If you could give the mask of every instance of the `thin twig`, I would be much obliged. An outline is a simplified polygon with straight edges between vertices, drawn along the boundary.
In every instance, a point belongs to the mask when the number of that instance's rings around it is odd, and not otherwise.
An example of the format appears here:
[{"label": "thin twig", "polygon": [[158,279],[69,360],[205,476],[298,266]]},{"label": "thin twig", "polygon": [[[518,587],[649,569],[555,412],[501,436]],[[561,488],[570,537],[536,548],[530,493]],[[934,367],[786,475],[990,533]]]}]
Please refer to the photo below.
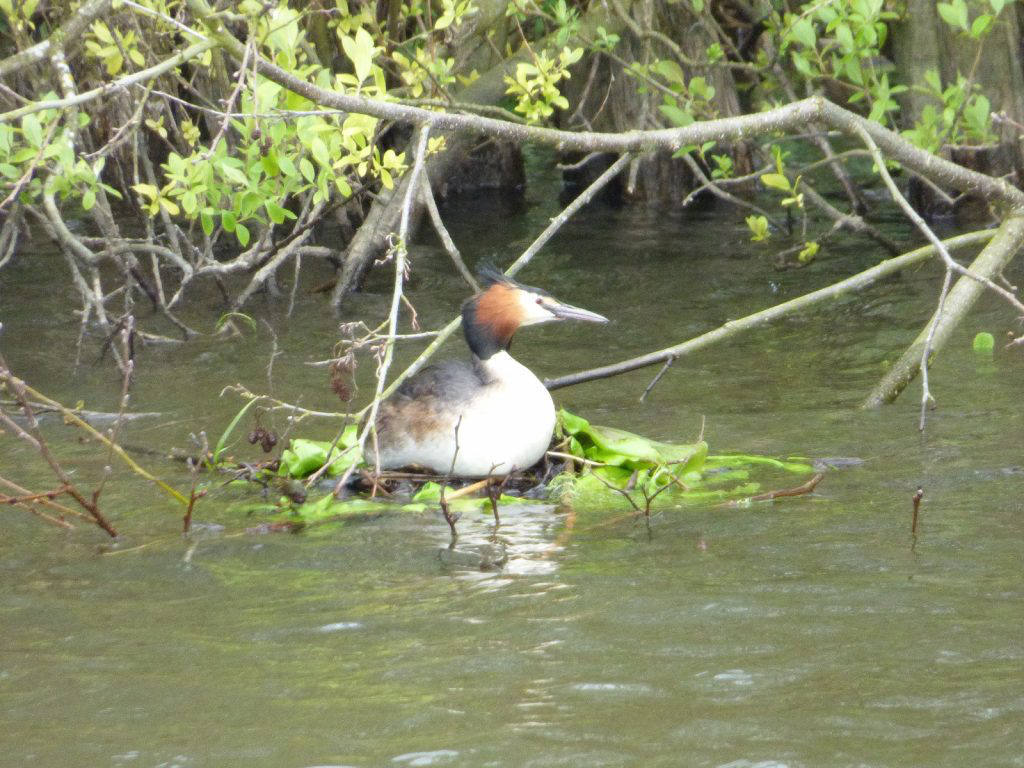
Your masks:
[{"label": "thin twig", "polygon": [[[385,383],[394,353],[394,338],[397,332],[398,316],[402,298],[406,267],[407,243],[411,207],[419,187],[419,176],[423,168],[430,129],[429,125],[420,126],[415,153],[415,160],[408,179],[406,197],[403,206],[397,240],[394,250],[395,272],[394,287],[388,322],[388,335],[385,340],[381,362],[378,368],[375,395],[369,406],[362,410],[368,414],[357,444],[364,453],[367,438],[372,432],[376,449],[376,419],[381,402],[385,399]],[[335,488],[336,494],[344,487],[354,470],[354,463],[343,474]],[[379,450],[375,450],[375,469],[378,474],[380,470]]]},{"label": "thin twig", "polygon": [[795,487],[771,491],[759,494],[742,499],[725,502],[718,506],[732,508],[743,506],[751,502],[764,501],[770,501],[779,498],[803,495],[813,492],[824,476],[824,473],[817,473],[806,482]]},{"label": "thin twig", "polygon": [[443,245],[459,272],[475,293],[479,291],[480,287],[472,274],[465,264],[460,253],[443,222],[439,212],[435,198],[432,191],[428,174],[423,174],[421,184],[421,198],[425,204],[432,223]]},{"label": "thin twig", "polygon": [[677,358],[676,356],[670,356],[666,361],[663,367],[647,386],[639,398],[639,402],[643,403],[648,395],[653,389],[664,375],[668,372],[669,368],[673,365]]}]

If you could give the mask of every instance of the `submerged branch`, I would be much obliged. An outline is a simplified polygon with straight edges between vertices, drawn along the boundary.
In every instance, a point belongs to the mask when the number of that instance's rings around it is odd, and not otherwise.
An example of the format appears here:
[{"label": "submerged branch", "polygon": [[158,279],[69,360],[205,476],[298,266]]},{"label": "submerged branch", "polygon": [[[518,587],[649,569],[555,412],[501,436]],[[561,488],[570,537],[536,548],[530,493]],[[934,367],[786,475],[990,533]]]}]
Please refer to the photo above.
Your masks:
[{"label": "submerged branch", "polygon": [[[935,253],[935,247],[930,245],[887,260],[842,281],[736,320],[732,320],[713,330],[679,344],[614,364],[546,380],[545,385],[551,390],[617,375],[686,355],[767,323],[817,304],[869,286],[887,276],[932,257]],[[983,242],[995,236],[991,230],[964,234],[944,241],[946,248],[955,249]]]}]

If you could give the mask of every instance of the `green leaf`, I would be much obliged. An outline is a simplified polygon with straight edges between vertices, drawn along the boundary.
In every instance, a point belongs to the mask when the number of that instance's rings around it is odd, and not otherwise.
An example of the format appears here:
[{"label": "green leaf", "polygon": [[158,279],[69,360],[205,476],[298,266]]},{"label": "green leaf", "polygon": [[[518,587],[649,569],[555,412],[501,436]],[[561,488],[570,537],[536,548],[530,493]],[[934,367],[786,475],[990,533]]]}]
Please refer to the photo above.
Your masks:
[{"label": "green leaf", "polygon": [[837,41],[840,45],[845,53],[854,53],[855,47],[852,33],[848,24],[842,23],[836,26],[835,33]]},{"label": "green leaf", "polygon": [[975,19],[971,26],[970,33],[973,38],[978,39],[985,35],[995,20],[994,16],[990,14],[982,14]]},{"label": "green leaf", "polygon": [[322,165],[326,167],[331,166],[330,153],[325,142],[319,136],[314,136],[310,143],[310,150],[315,160]]},{"label": "green leaf", "polygon": [[237,223],[235,227],[235,234],[240,244],[243,248],[247,246],[250,240],[250,233],[247,227],[241,223]]},{"label": "green leaf", "polygon": [[671,84],[675,84],[679,86],[678,90],[685,88],[685,79],[684,74],[679,64],[673,60],[657,60],[650,68]]},{"label": "green leaf", "polygon": [[213,464],[217,464],[220,460],[226,447],[228,439],[246,413],[258,402],[258,398],[254,398],[246,403],[237,413],[221,435],[214,449],[211,460]]},{"label": "green leaf", "polygon": [[677,106],[669,104],[663,104],[658,107],[662,114],[672,122],[675,126],[684,127],[694,122],[695,119],[693,115]]},{"label": "green leaf", "polygon": [[674,472],[699,471],[706,455],[707,445],[703,442],[677,445],[651,440],[624,430],[593,425],[586,420],[563,409],[558,412],[558,421],[564,433],[576,439],[582,450],[582,457],[608,464],[633,469],[649,468],[656,465],[671,464]]},{"label": "green leaf", "polygon": [[744,220],[752,234],[751,240],[755,242],[760,242],[768,239],[770,236],[768,220],[765,216],[751,215]]},{"label": "green leaf", "polygon": [[968,10],[965,0],[953,0],[949,3],[937,3],[937,9],[940,16],[949,26],[967,31],[968,27]]},{"label": "green leaf", "polygon": [[798,42],[802,45],[808,48],[815,48],[817,40],[814,27],[810,20],[806,17],[800,19],[794,23],[790,30],[790,35]]},{"label": "green leaf", "polygon": [[800,251],[798,255],[798,260],[802,263],[806,264],[813,260],[820,248],[818,241],[810,241],[805,243],[805,248]]},{"label": "green leaf", "polygon": [[[363,459],[361,452],[355,447],[358,442],[357,426],[351,423],[344,430],[333,451],[331,441],[317,441],[298,438],[292,439],[287,449],[283,451],[281,456],[279,474],[296,478],[303,478],[319,469],[329,461],[333,462],[327,473],[335,476],[351,465],[362,463]],[[345,456],[339,456],[346,451]]]},{"label": "green leaf", "polygon": [[445,29],[453,23],[455,18],[454,11],[454,7],[451,6],[445,9],[445,10],[435,23],[434,28],[437,31]]},{"label": "green leaf", "polygon": [[159,197],[158,200],[159,205],[170,215],[175,216],[179,214],[180,212],[179,206],[173,201],[165,197]]},{"label": "green leaf", "polygon": [[248,180],[244,173],[239,169],[225,163],[221,163],[219,167],[222,174],[226,180],[242,185],[248,185]]},{"label": "green leaf", "polygon": [[796,474],[810,473],[814,471],[814,467],[805,460],[797,460],[792,457],[788,460],[782,460],[764,456],[745,454],[723,454],[706,457],[704,465],[705,469],[718,469],[724,467],[742,465],[757,465],[770,467]]},{"label": "green leaf", "polygon": [[287,155],[280,155],[277,159],[278,165],[282,173],[289,178],[298,178],[299,172],[291,158]]},{"label": "green leaf", "polygon": [[287,219],[295,219],[296,215],[290,211],[275,203],[267,200],[264,205],[266,211],[269,217],[274,224],[282,224]]},{"label": "green leaf", "polygon": [[994,349],[995,343],[994,336],[988,332],[978,332],[973,340],[972,347],[975,353],[981,355],[991,355]]},{"label": "green leaf", "polygon": [[343,50],[352,62],[357,82],[362,83],[369,75],[375,50],[372,38],[364,28],[360,27],[356,32],[354,38],[346,35],[341,38]]},{"label": "green leaf", "polygon": [[83,195],[81,204],[84,211],[89,211],[94,207],[96,200],[96,194],[94,189],[87,189]]},{"label": "green leaf", "polygon": [[808,78],[813,77],[814,74],[811,67],[811,64],[807,57],[793,49],[791,58],[795,68],[803,75]]},{"label": "green leaf", "polygon": [[21,121],[21,127],[24,135],[29,144],[36,148],[41,147],[43,138],[41,124],[36,114],[28,114],[23,117]]},{"label": "green leaf", "polygon": [[272,149],[271,151],[263,155],[260,160],[261,166],[266,176],[272,178],[278,176],[281,170],[275,153]]},{"label": "green leaf", "polygon": [[102,42],[109,44],[114,44],[114,39],[106,25],[102,22],[98,21],[92,24],[92,30],[98,39]]},{"label": "green leaf", "polygon": [[314,183],[316,176],[316,172],[314,166],[307,157],[301,157],[299,164],[299,168],[303,177],[310,183]]},{"label": "green leaf", "polygon": [[787,177],[780,173],[765,173],[760,178],[761,182],[767,187],[776,189],[787,192],[792,188]]}]

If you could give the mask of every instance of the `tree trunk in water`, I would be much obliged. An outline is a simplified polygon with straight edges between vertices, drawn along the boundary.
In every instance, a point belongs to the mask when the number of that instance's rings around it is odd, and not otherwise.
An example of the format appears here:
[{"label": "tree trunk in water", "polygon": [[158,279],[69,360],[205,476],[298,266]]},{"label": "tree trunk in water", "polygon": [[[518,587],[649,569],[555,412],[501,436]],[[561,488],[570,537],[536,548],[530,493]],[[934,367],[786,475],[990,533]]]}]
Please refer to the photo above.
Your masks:
[{"label": "tree trunk in water", "polygon": [[[893,28],[892,47],[901,83],[922,84],[927,70],[936,70],[944,86],[956,83],[960,75],[980,87],[982,93],[990,100],[992,113],[1005,115],[1006,120],[994,121],[993,128],[998,137],[997,145],[940,150],[942,154],[967,167],[997,176],[1013,173],[1018,185],[1024,177],[1024,146],[1021,137],[1024,120],[1024,65],[1021,48],[1021,11],[1017,4],[1007,5],[988,35],[980,44],[942,22],[932,0],[908,0],[905,20]],[[912,87],[903,97],[904,109],[901,115],[901,127],[910,129],[928,103],[942,109],[935,97]],[[910,190],[912,202],[917,209],[930,214],[949,211],[949,207],[924,185],[912,180]]]},{"label": "tree trunk in water", "polygon": [[[731,117],[742,113],[735,81],[730,70],[724,67],[690,68],[660,36],[674,42],[683,56],[695,62],[706,58],[706,49],[716,40],[704,25],[708,20],[694,13],[689,3],[672,3],[665,0],[642,0],[623,10],[631,18],[614,53],[621,59],[646,65],[658,60],[671,60],[679,64],[687,84],[693,76],[703,76],[716,91],[711,104],[715,114],[698,116]],[[578,65],[566,91],[570,104],[579,105],[574,112],[587,129],[611,132],[667,127],[672,125],[660,111],[663,91],[649,85],[639,93],[641,82],[626,73],[622,64],[610,57],[601,56],[601,61],[594,73],[589,73],[593,62],[588,58]],[[637,202],[676,206],[696,186],[694,176],[684,159],[672,157],[668,151],[643,156],[631,169],[626,186],[626,195]],[[751,169],[746,148],[738,143],[731,147],[720,145],[713,151],[734,155],[738,175]],[[584,176],[578,183],[584,187],[590,178]],[[604,166],[595,166],[594,177]],[[562,127],[571,128],[580,126],[571,124]]]}]

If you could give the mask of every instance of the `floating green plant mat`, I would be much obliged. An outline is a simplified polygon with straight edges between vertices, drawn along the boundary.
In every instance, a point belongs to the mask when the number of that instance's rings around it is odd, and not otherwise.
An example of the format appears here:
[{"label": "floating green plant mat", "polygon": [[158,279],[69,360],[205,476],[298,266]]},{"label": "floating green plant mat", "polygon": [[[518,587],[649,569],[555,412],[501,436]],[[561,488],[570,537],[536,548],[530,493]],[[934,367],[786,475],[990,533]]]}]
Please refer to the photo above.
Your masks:
[{"label": "floating green plant mat", "polygon": [[345,428],[336,443],[328,441],[317,441],[299,438],[291,440],[288,448],[283,451],[280,461],[279,475],[298,479],[302,479],[314,473],[326,464],[330,464],[324,474],[335,476],[342,473],[353,464],[360,465],[364,463],[362,453],[358,446],[357,425],[351,424]]},{"label": "floating green plant mat", "polygon": [[812,475],[816,470],[807,460],[793,458],[782,460],[758,455],[738,454],[709,455],[707,444],[703,441],[687,444],[668,443],[651,440],[623,430],[595,425],[576,415],[562,409],[558,415],[558,426],[567,441],[567,452],[592,463],[582,472],[564,472],[551,483],[552,500],[571,503],[576,507],[606,506],[614,500],[625,501],[624,493],[629,493],[641,507],[656,494],[660,504],[670,500],[675,504],[749,498],[759,493],[768,481],[791,485],[793,480],[785,481],[784,475]]},{"label": "floating green plant mat", "polygon": [[[568,460],[566,469],[547,485],[547,502],[601,510],[631,504],[649,508],[656,495],[658,506],[749,499],[768,487],[793,486],[792,475],[812,475],[816,469],[805,459],[791,458],[783,460],[759,455],[735,454],[709,455],[705,441],[683,444],[655,441],[624,430],[596,425],[563,409],[558,414],[557,432],[560,452],[577,458]],[[299,503],[282,498],[279,507],[284,518],[303,523],[379,514],[385,511],[422,512],[439,507],[442,487],[432,481],[423,483],[408,501],[400,502],[356,496],[337,501],[331,493]],[[278,474],[281,478],[304,479],[329,463],[324,475],[337,476],[353,465],[364,465],[355,425],[349,425],[336,442],[293,439],[281,457]],[[458,496],[450,486],[444,492],[457,497],[448,501],[451,511],[461,513],[490,512],[489,498]],[[538,502],[502,493],[498,506]]]}]

